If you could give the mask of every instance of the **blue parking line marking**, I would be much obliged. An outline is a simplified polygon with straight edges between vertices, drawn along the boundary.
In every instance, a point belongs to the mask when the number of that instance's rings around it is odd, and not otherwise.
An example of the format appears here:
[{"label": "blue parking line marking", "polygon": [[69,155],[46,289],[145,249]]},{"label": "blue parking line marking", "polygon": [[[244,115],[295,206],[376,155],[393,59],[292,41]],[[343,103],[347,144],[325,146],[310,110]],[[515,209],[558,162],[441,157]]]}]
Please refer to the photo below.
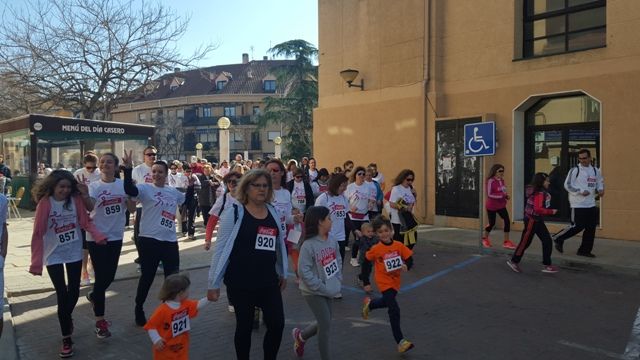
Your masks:
[{"label": "blue parking line marking", "polygon": [[[455,270],[463,268],[476,262],[481,259],[481,255],[476,255],[471,258],[440,271],[431,275],[425,277],[411,284],[401,287],[400,291],[403,292],[409,291],[430,282],[443,276]],[[351,286],[343,285],[341,289],[356,293],[365,294],[364,290]],[[289,271],[288,275],[295,278],[295,273]]]},{"label": "blue parking line marking", "polygon": [[447,268],[436,273],[423,278],[411,284],[401,287],[400,291],[403,292],[409,291],[418,287],[441,277],[455,270],[463,268],[480,260],[481,256],[475,256],[462,262]]}]

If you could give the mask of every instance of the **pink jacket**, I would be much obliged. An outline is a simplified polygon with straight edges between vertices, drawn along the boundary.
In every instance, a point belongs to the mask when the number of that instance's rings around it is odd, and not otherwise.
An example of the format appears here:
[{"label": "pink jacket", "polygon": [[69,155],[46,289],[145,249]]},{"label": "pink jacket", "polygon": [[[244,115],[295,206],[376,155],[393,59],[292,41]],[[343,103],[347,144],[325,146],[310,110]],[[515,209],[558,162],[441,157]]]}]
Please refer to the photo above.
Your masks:
[{"label": "pink jacket", "polygon": [[486,209],[492,211],[496,211],[501,209],[506,208],[507,198],[506,200],[507,193],[505,184],[504,180],[494,177],[487,180],[486,188],[487,194],[486,205]]},{"label": "pink jacket", "polygon": [[[47,231],[48,219],[49,213],[51,209],[51,204],[48,196],[44,196],[38,203],[36,210],[34,222],[34,227],[31,244],[31,265],[28,271],[35,275],[42,275],[43,261],[44,237]],[[80,196],[73,196],[73,200],[75,204],[78,222],[81,228],[89,232],[95,240],[97,244],[105,244],[107,240],[106,236],[98,231],[91,219],[83,202]]]}]

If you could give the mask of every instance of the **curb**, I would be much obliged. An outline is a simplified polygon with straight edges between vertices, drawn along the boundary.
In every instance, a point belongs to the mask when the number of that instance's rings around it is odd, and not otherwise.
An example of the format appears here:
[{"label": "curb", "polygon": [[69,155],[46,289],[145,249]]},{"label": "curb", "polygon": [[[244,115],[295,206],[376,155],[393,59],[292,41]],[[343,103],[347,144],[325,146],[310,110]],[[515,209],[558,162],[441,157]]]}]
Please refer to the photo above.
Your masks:
[{"label": "curb", "polygon": [[3,318],[3,328],[2,335],[0,338],[0,351],[3,360],[17,360],[19,359],[16,342],[13,319],[11,314],[10,307],[10,303],[8,302],[8,298],[4,297],[4,305],[2,310]]}]

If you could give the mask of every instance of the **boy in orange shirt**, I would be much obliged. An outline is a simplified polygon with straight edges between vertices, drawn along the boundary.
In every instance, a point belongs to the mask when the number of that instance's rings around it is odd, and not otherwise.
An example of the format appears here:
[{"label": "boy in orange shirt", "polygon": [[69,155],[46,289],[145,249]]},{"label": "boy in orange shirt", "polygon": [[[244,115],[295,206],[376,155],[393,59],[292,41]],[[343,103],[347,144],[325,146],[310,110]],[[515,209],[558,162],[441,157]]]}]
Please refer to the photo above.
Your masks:
[{"label": "boy in orange shirt", "polygon": [[409,270],[413,266],[412,251],[402,243],[392,239],[393,234],[392,225],[388,219],[378,216],[372,222],[373,228],[377,235],[380,241],[369,250],[366,254],[366,259],[374,263],[376,283],[382,294],[381,298],[372,299],[365,296],[362,312],[363,319],[368,319],[369,311],[378,308],[388,308],[388,313],[394,338],[397,344],[399,353],[403,353],[413,348],[413,344],[404,338],[400,326],[400,309],[396,300],[396,296],[400,288],[401,278],[401,272]]},{"label": "boy in orange shirt", "polygon": [[143,328],[147,331],[153,343],[153,360],[188,360],[190,322],[191,318],[197,316],[198,310],[208,303],[207,297],[198,300],[188,299],[188,289],[191,282],[186,274],[172,274],[166,278],[160,291],[159,298],[163,301],[154,312]]}]

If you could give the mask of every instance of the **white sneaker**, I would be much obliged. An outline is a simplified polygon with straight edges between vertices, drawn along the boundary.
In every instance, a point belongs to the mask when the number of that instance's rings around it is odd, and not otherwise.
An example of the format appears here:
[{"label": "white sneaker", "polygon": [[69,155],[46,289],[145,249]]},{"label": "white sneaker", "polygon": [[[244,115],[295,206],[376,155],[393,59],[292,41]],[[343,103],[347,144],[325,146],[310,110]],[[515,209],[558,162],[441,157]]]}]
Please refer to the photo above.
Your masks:
[{"label": "white sneaker", "polygon": [[351,266],[355,267],[359,267],[360,265],[357,259],[358,258],[351,258],[350,262]]},{"label": "white sneaker", "polygon": [[231,313],[235,313],[235,309],[233,305],[228,305],[228,311]]},{"label": "white sneaker", "polygon": [[334,298],[335,299],[341,299],[343,298],[342,293],[339,293],[335,295]]}]

